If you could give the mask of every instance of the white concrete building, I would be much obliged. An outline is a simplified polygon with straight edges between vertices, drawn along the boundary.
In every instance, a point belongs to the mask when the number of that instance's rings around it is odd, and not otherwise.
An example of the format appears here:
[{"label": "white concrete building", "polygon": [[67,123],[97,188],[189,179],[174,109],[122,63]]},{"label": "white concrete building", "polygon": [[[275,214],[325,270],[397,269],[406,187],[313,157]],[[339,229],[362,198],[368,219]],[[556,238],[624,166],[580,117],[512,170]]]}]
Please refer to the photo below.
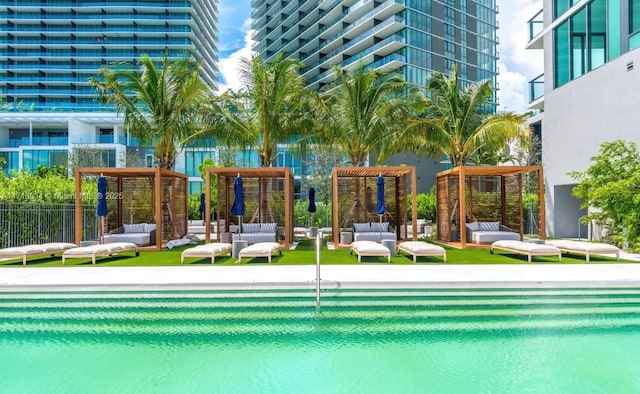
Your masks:
[{"label": "white concrete building", "polygon": [[591,164],[591,157],[597,155],[603,142],[617,140],[640,141],[640,0],[544,0],[542,11],[529,21],[531,38],[526,48],[544,51],[544,74],[530,82],[531,101],[530,108],[541,111],[530,120],[534,128],[541,136],[546,190],[547,235],[555,237],[598,237],[597,230],[578,223],[587,211],[580,208],[580,201],[571,194],[576,182],[568,173],[575,171],[585,171]]}]

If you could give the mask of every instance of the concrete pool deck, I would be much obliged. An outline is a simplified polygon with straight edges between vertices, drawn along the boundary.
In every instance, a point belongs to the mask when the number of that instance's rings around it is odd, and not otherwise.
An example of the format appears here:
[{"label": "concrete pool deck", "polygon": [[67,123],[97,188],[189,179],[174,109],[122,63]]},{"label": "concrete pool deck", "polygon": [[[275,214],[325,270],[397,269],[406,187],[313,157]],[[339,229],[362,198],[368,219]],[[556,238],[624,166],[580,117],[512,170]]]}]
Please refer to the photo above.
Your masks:
[{"label": "concrete pool deck", "polygon": [[[442,264],[393,265],[375,264],[347,265],[321,265],[321,285],[323,289],[378,287],[581,287],[640,287],[640,264],[534,264],[528,265],[466,265]],[[316,266],[270,266],[264,265],[245,266],[113,267],[12,268],[0,269],[0,292],[28,290],[133,289],[157,290],[165,289],[268,288],[316,288]]]}]

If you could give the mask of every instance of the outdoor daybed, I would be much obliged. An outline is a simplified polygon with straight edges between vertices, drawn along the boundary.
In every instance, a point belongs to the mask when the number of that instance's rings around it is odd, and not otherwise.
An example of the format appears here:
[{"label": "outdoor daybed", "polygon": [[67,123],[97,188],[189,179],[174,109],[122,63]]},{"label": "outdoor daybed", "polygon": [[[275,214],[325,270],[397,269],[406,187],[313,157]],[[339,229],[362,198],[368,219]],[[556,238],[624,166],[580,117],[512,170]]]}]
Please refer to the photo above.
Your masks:
[{"label": "outdoor daybed", "polygon": [[415,264],[417,256],[442,256],[445,263],[446,261],[446,252],[444,248],[438,245],[433,244],[421,241],[407,241],[401,242],[398,246],[398,250],[413,255],[413,261]]},{"label": "outdoor daybed", "polygon": [[595,254],[602,255],[615,254],[617,260],[620,260],[620,249],[616,246],[604,243],[596,243],[571,240],[557,239],[559,240],[547,240],[545,244],[554,246],[558,248],[563,252],[566,253],[585,254],[586,258],[586,262],[590,262],[590,255]]},{"label": "outdoor daybed", "polygon": [[184,264],[185,257],[198,257],[211,258],[211,263],[214,264],[216,256],[227,253],[231,254],[232,248],[232,244],[228,243],[210,243],[208,244],[200,245],[195,247],[189,248],[183,251],[181,257],[181,264]]},{"label": "outdoor daybed", "polygon": [[241,262],[243,257],[264,257],[268,258],[268,262],[271,263],[272,254],[278,251],[281,256],[282,254],[281,247],[279,243],[275,242],[259,242],[242,249],[239,253],[237,263]]},{"label": "outdoor daybed", "polygon": [[529,242],[510,240],[501,240],[493,243],[490,249],[490,253],[493,254],[496,249],[519,254],[526,255],[528,258],[528,262],[531,262],[532,256],[557,256],[559,261],[561,261],[561,250],[551,245],[532,243],[534,242]]},{"label": "outdoor daybed", "polygon": [[73,248],[77,248],[77,245],[71,243],[53,242],[55,243],[32,244],[19,247],[13,247],[0,249],[0,258],[22,258],[23,265],[26,265],[27,257],[44,256],[53,256],[58,253],[62,253],[66,250]]},{"label": "outdoor daybed", "polygon": [[277,240],[276,236],[277,230],[277,223],[241,223],[241,232],[238,234],[233,234],[233,240],[240,240],[247,241],[249,245],[259,243],[276,242]]},{"label": "outdoor daybed", "polygon": [[356,241],[351,243],[351,249],[350,254],[356,253],[358,257],[358,263],[361,263],[361,256],[378,256],[387,257],[389,263],[390,261],[390,250],[385,246],[381,244],[371,241],[366,240],[362,241]]},{"label": "outdoor daybed", "polygon": [[354,241],[371,241],[378,242],[382,240],[397,240],[396,232],[392,232],[388,222],[384,222],[380,223],[376,222],[370,223],[353,223],[353,229]]},{"label": "outdoor daybed", "polygon": [[66,259],[75,258],[91,258],[94,265],[96,261],[96,257],[117,255],[119,253],[131,251],[135,252],[135,256],[139,256],[139,252],[136,244],[128,242],[117,242],[119,243],[99,244],[88,246],[69,249],[63,252],[62,259],[62,264],[64,265]]},{"label": "outdoor daybed", "polygon": [[126,224],[109,232],[110,233],[104,236],[104,244],[113,243],[128,242],[133,243],[139,246],[156,245],[156,224],[150,223],[141,223],[139,224]]},{"label": "outdoor daybed", "polygon": [[477,244],[491,244],[496,241],[503,240],[520,240],[520,234],[512,232],[511,228],[503,225],[496,221],[497,222],[478,222],[466,223],[467,241]]}]

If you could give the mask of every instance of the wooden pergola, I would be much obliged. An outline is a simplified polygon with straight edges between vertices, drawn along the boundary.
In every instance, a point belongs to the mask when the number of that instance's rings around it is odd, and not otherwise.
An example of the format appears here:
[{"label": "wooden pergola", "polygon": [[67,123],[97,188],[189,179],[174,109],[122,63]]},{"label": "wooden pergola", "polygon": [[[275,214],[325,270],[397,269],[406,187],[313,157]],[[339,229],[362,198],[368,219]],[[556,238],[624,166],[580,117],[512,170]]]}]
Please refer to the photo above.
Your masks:
[{"label": "wooden pergola", "polygon": [[[283,246],[288,248],[293,240],[294,178],[289,168],[283,167],[263,167],[249,168],[227,167],[225,168],[208,168],[206,173],[205,228],[211,228],[211,176],[215,175],[217,179],[217,208],[216,212],[217,230],[217,238],[219,242],[221,232],[228,232],[230,226],[235,219],[230,212],[233,200],[233,187],[235,179],[238,175],[242,178],[244,186],[245,214],[242,218],[243,223],[258,223],[276,222],[278,226],[284,228]],[[206,242],[210,243],[210,232],[206,231]]]},{"label": "wooden pergola", "polygon": [[398,239],[403,239],[407,233],[407,190],[410,186],[411,196],[412,212],[411,216],[413,240],[416,240],[417,228],[416,179],[415,166],[379,166],[377,167],[334,167],[332,173],[332,231],[334,245],[341,246],[339,242],[341,229],[350,229],[355,222],[363,222],[378,221],[378,217],[375,213],[376,181],[378,176],[382,175],[385,181],[385,202],[387,206],[387,213],[383,221],[388,222],[394,227]]},{"label": "wooden pergola", "polygon": [[542,166],[458,166],[437,174],[437,240],[450,243],[459,242],[463,248],[467,245],[466,232],[466,223],[473,221],[497,221],[519,233],[522,240],[524,231],[524,221],[522,197],[523,193],[523,175],[532,173],[538,178],[533,180],[537,184],[538,204],[538,226],[540,239],[545,239],[544,180]]},{"label": "wooden pergola", "polygon": [[157,236],[156,247],[160,251],[164,242],[183,237],[187,234],[188,202],[187,190],[188,186],[188,176],[167,169],[155,168],[80,168],[75,171],[75,242],[79,245],[83,238],[82,181],[88,176],[98,177],[102,175],[107,179],[107,193],[106,200],[109,213],[106,218],[108,229],[120,228],[124,224],[147,223],[155,223]]}]

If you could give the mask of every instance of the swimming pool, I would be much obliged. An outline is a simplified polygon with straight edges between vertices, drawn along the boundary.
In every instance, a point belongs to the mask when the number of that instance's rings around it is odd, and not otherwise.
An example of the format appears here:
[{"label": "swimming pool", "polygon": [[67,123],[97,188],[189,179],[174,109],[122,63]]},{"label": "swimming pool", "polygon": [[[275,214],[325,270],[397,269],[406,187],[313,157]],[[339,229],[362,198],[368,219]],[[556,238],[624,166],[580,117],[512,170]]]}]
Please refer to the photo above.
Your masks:
[{"label": "swimming pool", "polygon": [[636,392],[640,390],[640,289],[541,289],[333,290],[324,292],[321,312],[316,311],[314,293],[308,290],[228,291],[0,293],[0,391],[15,393],[239,393],[290,392],[301,393],[496,392]]}]

